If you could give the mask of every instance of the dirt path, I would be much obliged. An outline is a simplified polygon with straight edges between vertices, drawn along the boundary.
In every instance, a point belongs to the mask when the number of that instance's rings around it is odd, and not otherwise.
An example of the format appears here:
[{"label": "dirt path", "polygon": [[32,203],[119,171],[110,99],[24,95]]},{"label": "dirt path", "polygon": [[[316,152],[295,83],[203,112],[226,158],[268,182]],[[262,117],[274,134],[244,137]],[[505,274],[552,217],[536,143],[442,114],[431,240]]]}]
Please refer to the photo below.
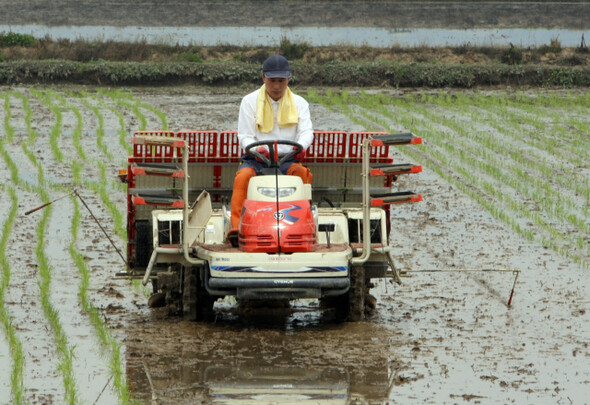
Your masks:
[{"label": "dirt path", "polygon": [[[229,300],[219,305],[216,324],[188,323],[147,307],[147,296],[138,288],[112,276],[125,266],[87,212],[83,211],[76,245],[90,271],[89,299],[121,347],[121,367],[132,395],[145,403],[170,404],[220,401],[234,395],[256,395],[279,385],[291,394],[356,403],[588,403],[585,387],[590,384],[589,359],[588,270],[539,245],[525,241],[426,165],[423,173],[403,179],[399,186],[421,192],[426,201],[397,208],[392,219],[392,242],[396,259],[403,270],[478,268],[517,268],[521,270],[511,308],[507,303],[515,276],[511,273],[408,273],[401,287],[382,281],[373,291],[378,297],[377,315],[365,323],[336,324],[312,302],[296,302],[295,311],[274,309],[260,312],[238,310]],[[126,206],[125,192],[115,183],[117,170],[124,165],[128,150],[119,143],[121,131],[162,128],[162,112],[170,129],[235,129],[240,98],[248,89],[167,88],[122,90],[114,95],[103,89],[68,87],[35,89],[61,107],[61,128],[57,142],[65,160],[59,162],[52,151],[51,132],[57,121],[55,113],[26,87],[0,88],[0,94],[9,99],[9,111],[0,108],[0,119],[15,130],[13,139],[2,143],[17,166],[20,184],[12,182],[10,163],[0,159],[0,181],[16,189],[20,206],[7,253],[12,276],[5,302],[26,353],[23,382],[28,403],[64,404],[64,386],[59,369],[60,356],[40,303],[38,264],[35,251],[36,231],[42,211],[26,217],[23,212],[42,203],[33,186],[37,186],[37,169],[21,148],[30,132],[26,124],[27,113],[17,93],[29,98],[31,127],[39,136],[28,146],[44,171],[47,191],[53,199],[64,193],[49,184],[73,185],[77,169],[81,175],[80,194],[123,251],[125,241],[116,234],[116,218],[109,204],[124,214]],[[81,273],[69,252],[72,233],[73,199],[66,199],[53,205],[44,250],[52,270],[51,299],[73,352],[78,397],[87,403],[113,403],[122,397],[110,364],[115,351],[99,334],[89,314],[82,309],[79,294]],[[313,103],[314,129],[354,131],[364,128],[342,114]],[[1,372],[0,404],[12,395],[6,371]],[[0,341],[2,364],[11,363],[4,333]],[[6,222],[10,203],[0,201],[0,222]],[[83,130],[76,148],[74,139],[80,116]],[[5,125],[0,131],[2,138],[9,139]],[[96,105],[101,118],[89,108]]]}]

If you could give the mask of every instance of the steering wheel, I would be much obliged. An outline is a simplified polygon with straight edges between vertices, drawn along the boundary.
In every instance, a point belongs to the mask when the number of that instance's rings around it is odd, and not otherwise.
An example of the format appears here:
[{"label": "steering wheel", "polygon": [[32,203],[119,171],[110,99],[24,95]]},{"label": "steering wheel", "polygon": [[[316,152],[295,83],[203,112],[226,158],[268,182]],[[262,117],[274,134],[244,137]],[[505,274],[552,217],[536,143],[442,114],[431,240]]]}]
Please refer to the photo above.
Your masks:
[{"label": "steering wheel", "polygon": [[[279,167],[290,158],[303,151],[303,147],[296,142],[287,140],[268,140],[264,141],[260,141],[252,143],[245,148],[245,153],[258,159],[264,163],[270,168]],[[278,153],[278,145],[289,145],[295,147],[292,151],[284,155],[279,160]],[[255,150],[260,146],[267,146],[270,159]]]}]

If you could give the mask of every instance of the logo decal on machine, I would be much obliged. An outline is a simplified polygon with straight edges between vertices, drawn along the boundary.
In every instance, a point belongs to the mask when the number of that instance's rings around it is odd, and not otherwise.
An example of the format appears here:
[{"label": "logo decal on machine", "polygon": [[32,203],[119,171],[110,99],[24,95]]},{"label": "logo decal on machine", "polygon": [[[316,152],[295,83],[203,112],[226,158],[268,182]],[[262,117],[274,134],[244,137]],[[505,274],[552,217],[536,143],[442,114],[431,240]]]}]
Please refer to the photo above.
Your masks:
[{"label": "logo decal on machine", "polygon": [[301,209],[301,207],[297,205],[290,205],[290,206],[279,211],[274,213],[273,216],[276,220],[283,221],[291,225],[298,221],[300,218],[294,216],[289,213],[293,211]]}]

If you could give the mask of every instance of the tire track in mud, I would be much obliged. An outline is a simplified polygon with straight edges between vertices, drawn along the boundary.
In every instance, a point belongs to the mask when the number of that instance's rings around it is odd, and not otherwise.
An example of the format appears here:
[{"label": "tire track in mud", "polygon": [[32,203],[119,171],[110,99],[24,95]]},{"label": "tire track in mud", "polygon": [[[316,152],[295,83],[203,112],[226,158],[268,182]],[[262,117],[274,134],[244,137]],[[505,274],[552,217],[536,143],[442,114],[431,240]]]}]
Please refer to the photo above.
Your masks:
[{"label": "tire track in mud", "polygon": [[148,323],[138,320],[130,325],[129,353],[128,364],[130,381],[135,385],[139,398],[146,403],[172,404],[214,403],[220,400],[234,399],[247,401],[254,397],[267,404],[270,397],[278,403],[291,403],[296,400],[323,403],[340,403],[352,398],[350,403],[375,404],[382,403],[390,388],[390,374],[399,368],[397,361],[388,359],[389,345],[388,332],[383,326],[375,323],[362,323],[341,325],[322,320],[322,314],[314,313],[293,315],[299,322],[290,323],[285,313],[269,311],[263,314],[242,314],[233,319],[220,319],[214,324],[204,324],[175,320],[156,310]]}]

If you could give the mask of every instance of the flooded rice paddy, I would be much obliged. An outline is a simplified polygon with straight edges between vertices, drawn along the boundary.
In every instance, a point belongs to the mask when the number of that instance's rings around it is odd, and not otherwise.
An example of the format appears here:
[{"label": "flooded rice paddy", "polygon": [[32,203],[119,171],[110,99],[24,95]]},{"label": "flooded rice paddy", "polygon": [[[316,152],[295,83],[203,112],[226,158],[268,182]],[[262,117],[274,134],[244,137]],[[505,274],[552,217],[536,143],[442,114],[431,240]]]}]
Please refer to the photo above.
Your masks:
[{"label": "flooded rice paddy", "polygon": [[[367,92],[370,98],[382,93],[383,101],[370,107],[351,90],[347,108],[329,107],[324,92],[309,93],[315,130],[411,129],[426,140],[411,156],[406,148],[395,149],[396,162],[410,161],[425,166],[422,173],[401,179],[398,187],[422,193],[425,201],[393,210],[391,243],[398,263],[406,273],[401,286],[380,280],[372,292],[378,299],[376,315],[366,322],[338,324],[313,301],[296,301],[292,308],[241,308],[230,299],[217,304],[214,324],[190,323],[147,306],[148,290],[114,276],[125,265],[77,198],[70,196],[27,216],[25,212],[76,189],[122,251],[125,246],[126,189],[117,180],[118,169],[125,167],[131,132],[143,129],[236,129],[239,100],[249,89],[162,88],[117,89],[66,86],[44,87],[0,87],[0,180],[3,196],[0,207],[5,260],[1,260],[0,403],[144,403],[148,404],[215,403],[382,403],[586,403],[589,380],[588,270],[587,189],[590,176],[583,139],[588,136],[587,95],[553,90],[516,94],[505,89],[487,93],[431,93],[432,98],[412,92]],[[543,182],[531,181],[526,189],[483,164],[483,155],[501,170],[531,172]],[[539,186],[548,203],[557,195],[578,197],[559,201],[578,222],[569,222],[556,210],[546,210],[534,192]],[[520,269],[512,305],[507,306],[515,275],[510,272],[410,272],[420,270],[479,269],[484,268]],[[528,150],[524,161],[503,152],[502,145]],[[547,165],[569,173],[567,182],[540,169]],[[489,133],[498,141],[498,153],[481,146]],[[546,134],[529,119],[552,117]],[[447,148],[444,136],[456,137],[455,150]],[[469,182],[471,172],[486,183]],[[526,211],[540,214],[541,219],[526,216]],[[503,215],[484,203],[491,200]],[[486,199],[477,199],[481,189],[486,190]],[[501,190],[506,199],[499,199],[493,190]],[[507,202],[508,196],[528,209]],[[507,127],[512,118],[521,126]],[[574,96],[578,107],[567,104]],[[455,102],[443,103],[448,95]]]}]

